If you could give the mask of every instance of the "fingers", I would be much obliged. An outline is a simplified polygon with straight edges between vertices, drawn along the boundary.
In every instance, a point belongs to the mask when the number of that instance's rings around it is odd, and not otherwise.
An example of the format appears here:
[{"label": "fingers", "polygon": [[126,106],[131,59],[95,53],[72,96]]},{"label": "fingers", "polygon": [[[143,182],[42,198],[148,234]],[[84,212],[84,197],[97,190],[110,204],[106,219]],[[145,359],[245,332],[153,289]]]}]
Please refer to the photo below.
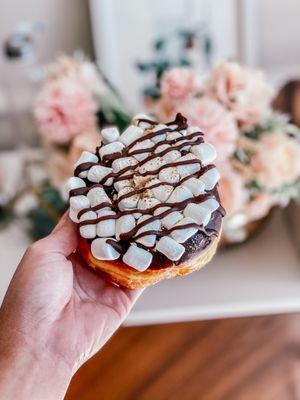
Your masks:
[{"label": "fingers", "polygon": [[44,239],[47,245],[49,250],[59,252],[66,256],[68,256],[76,250],[78,242],[78,233],[77,228],[73,222],[70,219],[68,215],[68,210],[61,218],[57,225],[52,232],[48,237]]}]

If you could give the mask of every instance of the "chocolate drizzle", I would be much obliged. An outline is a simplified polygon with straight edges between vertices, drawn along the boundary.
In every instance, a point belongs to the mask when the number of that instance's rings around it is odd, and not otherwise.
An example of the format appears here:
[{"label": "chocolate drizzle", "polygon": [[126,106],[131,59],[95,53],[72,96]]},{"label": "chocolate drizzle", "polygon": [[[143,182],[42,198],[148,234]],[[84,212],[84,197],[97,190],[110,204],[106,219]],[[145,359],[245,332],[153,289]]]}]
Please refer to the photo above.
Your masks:
[{"label": "chocolate drizzle", "polygon": [[[175,120],[166,124],[164,128],[156,130],[157,122],[142,118],[137,121],[147,123],[151,126],[145,130],[146,134],[138,138],[128,145],[120,152],[112,154],[106,155],[102,158],[102,162],[88,162],[82,163],[75,168],[74,175],[79,177],[82,172],[88,171],[92,167],[98,165],[110,168],[113,160],[125,157],[131,157],[138,154],[148,153],[149,155],[134,165],[127,166],[118,172],[109,172],[99,183],[93,184],[86,179],[87,186],[76,189],[70,190],[70,197],[74,196],[85,195],[93,188],[102,187],[109,196],[112,202],[104,202],[92,207],[82,209],[78,214],[78,219],[88,211],[98,211],[105,208],[109,208],[117,214],[102,216],[95,219],[90,219],[78,222],[79,227],[97,223],[111,219],[117,219],[124,216],[136,213],[143,215],[148,215],[153,213],[160,208],[167,208],[166,210],[139,223],[135,227],[129,231],[120,235],[120,241],[135,241],[149,235],[155,235],[158,237],[168,235],[175,230],[195,228],[202,235],[207,238],[218,233],[216,229],[208,229],[196,223],[190,223],[174,226],[170,229],[158,230],[150,230],[143,232],[139,232],[140,229],[154,221],[160,220],[175,211],[183,211],[188,204],[194,203],[198,204],[210,198],[219,198],[216,189],[198,196],[192,197],[178,203],[174,203],[162,202],[146,210],[138,208],[120,211],[118,206],[121,201],[133,196],[141,194],[149,190],[157,188],[161,186],[169,186],[176,188],[184,182],[192,177],[198,178],[210,169],[215,165],[208,165],[204,167],[199,159],[195,158],[170,162],[159,166],[153,170],[148,170],[141,172],[139,168],[152,160],[164,156],[170,152],[177,151],[184,155],[186,146],[198,145],[204,142],[202,131],[197,131],[190,134],[173,139],[164,139],[147,148],[134,149],[135,146],[146,140],[173,132],[184,130],[188,128],[187,121],[181,114],[177,114]],[[114,183],[129,179],[136,177],[140,177],[152,179],[151,176],[159,174],[163,170],[167,168],[174,168],[186,165],[192,165],[194,164],[200,165],[198,171],[187,175],[177,182],[161,182],[135,189],[114,199],[116,195],[112,184],[110,187],[104,186],[109,179],[112,179]],[[113,239],[109,238],[105,241],[121,254],[124,247],[118,242]],[[156,153],[154,152],[157,148],[166,145],[170,146]],[[221,206],[217,210],[220,215],[225,214]],[[146,248],[143,244],[137,243],[139,247]],[[145,248],[148,250],[154,254],[153,249]],[[98,156],[98,147],[96,155]]]}]

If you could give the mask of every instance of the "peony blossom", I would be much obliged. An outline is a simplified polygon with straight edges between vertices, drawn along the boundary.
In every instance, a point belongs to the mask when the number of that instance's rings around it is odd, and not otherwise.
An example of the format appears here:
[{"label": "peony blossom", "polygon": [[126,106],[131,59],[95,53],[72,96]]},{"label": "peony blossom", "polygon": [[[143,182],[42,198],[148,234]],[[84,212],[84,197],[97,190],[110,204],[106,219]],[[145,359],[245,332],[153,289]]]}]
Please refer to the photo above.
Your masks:
[{"label": "peony blossom", "polygon": [[46,82],[39,94],[36,101],[34,113],[39,126],[40,133],[49,141],[62,144],[70,142],[75,136],[87,130],[94,130],[96,125],[96,119],[95,114],[96,110],[96,106],[88,89],[81,83],[66,77],[55,80]]},{"label": "peony blossom", "polygon": [[241,175],[234,170],[229,162],[224,162],[218,166],[221,176],[219,183],[219,192],[222,204],[228,216],[232,215],[239,212],[243,211],[244,208],[248,199],[247,197],[247,193],[245,190],[245,183]]},{"label": "peony blossom", "polygon": [[266,132],[260,136],[260,140],[255,142],[256,149],[252,154],[250,166],[249,165],[250,173],[253,175],[260,185],[268,190],[278,189],[284,185],[293,184],[296,180],[300,178],[300,142],[290,137],[281,131],[275,131],[273,132]]},{"label": "peony blossom", "polygon": [[196,89],[197,83],[196,75],[193,70],[186,68],[172,68],[163,74],[162,78],[160,82],[161,94],[163,100],[170,103],[174,103],[181,102],[191,95]]},{"label": "peony blossom", "polygon": [[214,68],[209,74],[204,84],[204,93],[223,104],[226,108],[232,112],[243,130],[250,130],[254,126],[263,122],[269,114],[271,109],[271,102],[273,95],[273,90],[265,81],[262,72],[248,69],[243,67],[236,63],[232,62],[223,62]]},{"label": "peony blossom", "polygon": [[184,103],[178,110],[187,118],[190,124],[198,126],[205,134],[205,140],[215,146],[218,155],[217,162],[221,162],[229,158],[235,150],[238,133],[237,127],[233,117],[221,104],[211,99],[203,97],[204,98],[194,98],[189,101]]}]

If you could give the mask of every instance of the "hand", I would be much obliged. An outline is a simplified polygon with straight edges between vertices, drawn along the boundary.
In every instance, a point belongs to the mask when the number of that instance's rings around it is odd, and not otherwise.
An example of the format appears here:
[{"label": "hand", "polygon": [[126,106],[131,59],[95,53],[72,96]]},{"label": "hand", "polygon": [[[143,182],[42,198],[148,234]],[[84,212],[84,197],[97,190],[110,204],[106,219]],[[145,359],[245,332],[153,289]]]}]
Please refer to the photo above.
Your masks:
[{"label": "hand", "polygon": [[[78,239],[77,229],[68,216],[64,215],[54,231],[47,237],[33,244],[26,252],[11,283],[0,311],[0,352],[5,349],[8,359],[14,359],[15,350],[19,349],[21,354],[26,353],[33,355],[37,363],[49,363],[63,368],[68,381],[74,372],[89,358],[103,346],[125,318],[141,291],[121,288],[109,283],[100,275],[88,269],[79,255],[75,253]],[[2,371],[0,362],[0,377]]]}]

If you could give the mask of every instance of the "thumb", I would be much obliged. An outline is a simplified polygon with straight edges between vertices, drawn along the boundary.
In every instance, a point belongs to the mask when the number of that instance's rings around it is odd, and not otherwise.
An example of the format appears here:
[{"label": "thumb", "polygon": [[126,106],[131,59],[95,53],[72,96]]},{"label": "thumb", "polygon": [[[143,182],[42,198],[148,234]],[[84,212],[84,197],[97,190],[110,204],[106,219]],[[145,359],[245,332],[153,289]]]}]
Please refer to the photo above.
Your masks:
[{"label": "thumb", "polygon": [[54,251],[62,253],[64,256],[68,256],[76,250],[78,242],[78,233],[76,225],[69,219],[68,210],[61,218],[57,225],[49,236],[44,239],[47,244],[47,246],[50,251]]}]

